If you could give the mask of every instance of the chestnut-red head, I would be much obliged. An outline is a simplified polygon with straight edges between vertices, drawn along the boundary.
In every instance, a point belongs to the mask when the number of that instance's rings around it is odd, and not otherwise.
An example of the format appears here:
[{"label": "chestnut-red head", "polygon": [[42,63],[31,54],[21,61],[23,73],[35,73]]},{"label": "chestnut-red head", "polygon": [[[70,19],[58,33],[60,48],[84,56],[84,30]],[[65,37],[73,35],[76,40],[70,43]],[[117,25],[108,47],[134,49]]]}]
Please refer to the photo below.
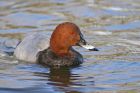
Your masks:
[{"label": "chestnut-red head", "polygon": [[57,26],[52,34],[50,41],[50,47],[51,49],[56,55],[61,56],[69,56],[71,55],[70,50],[71,46],[80,45],[80,44],[85,45],[86,45],[86,41],[85,41],[81,32],[78,26],[73,23],[67,22],[63,22],[65,23],[60,24]]}]

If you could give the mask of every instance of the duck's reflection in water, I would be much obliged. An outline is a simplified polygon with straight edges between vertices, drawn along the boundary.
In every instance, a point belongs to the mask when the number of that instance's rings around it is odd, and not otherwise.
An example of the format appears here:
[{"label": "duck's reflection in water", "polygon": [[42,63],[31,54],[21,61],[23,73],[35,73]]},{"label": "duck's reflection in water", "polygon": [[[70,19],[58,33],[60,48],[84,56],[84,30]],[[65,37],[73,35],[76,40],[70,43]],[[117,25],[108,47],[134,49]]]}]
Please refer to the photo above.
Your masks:
[{"label": "duck's reflection in water", "polygon": [[40,77],[41,75],[44,79],[45,76],[47,78],[47,82],[46,80],[47,86],[45,87],[50,86],[54,89],[53,90],[60,92],[58,91],[63,92],[72,93],[70,92],[74,93],[72,92],[77,93],[81,93],[80,91],[72,87],[73,86],[82,86],[82,84],[78,84],[75,82],[73,81],[76,80],[77,77],[81,77],[76,74],[71,74],[71,69],[73,68],[68,68],[62,67],[64,68],[55,69],[57,68],[50,68],[50,72],[48,73],[34,73],[35,75]]},{"label": "duck's reflection in water", "polygon": [[70,85],[71,85],[71,82],[72,84],[70,77],[71,79],[71,73],[69,68],[65,68],[55,69],[51,68],[50,71],[49,77],[49,81],[51,81],[50,84],[57,86],[62,86],[66,87]]}]

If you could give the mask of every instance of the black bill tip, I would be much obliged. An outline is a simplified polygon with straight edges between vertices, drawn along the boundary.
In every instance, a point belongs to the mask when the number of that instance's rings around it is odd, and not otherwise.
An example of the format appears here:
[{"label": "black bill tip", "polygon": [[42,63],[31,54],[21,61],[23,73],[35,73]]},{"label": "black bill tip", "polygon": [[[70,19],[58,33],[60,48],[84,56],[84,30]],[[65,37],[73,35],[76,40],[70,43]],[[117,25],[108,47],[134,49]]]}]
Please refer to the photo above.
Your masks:
[{"label": "black bill tip", "polygon": [[88,50],[92,51],[99,51],[99,49],[95,48],[91,49]]}]

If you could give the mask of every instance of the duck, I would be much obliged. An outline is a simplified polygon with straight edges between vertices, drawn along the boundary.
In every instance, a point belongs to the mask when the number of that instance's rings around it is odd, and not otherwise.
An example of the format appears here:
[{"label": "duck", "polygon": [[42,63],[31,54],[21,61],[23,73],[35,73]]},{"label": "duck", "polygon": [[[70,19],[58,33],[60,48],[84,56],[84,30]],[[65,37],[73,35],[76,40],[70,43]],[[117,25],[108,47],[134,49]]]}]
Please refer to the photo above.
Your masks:
[{"label": "duck", "polygon": [[65,22],[61,23],[57,26],[56,27],[52,33],[52,35],[50,36],[45,33],[34,33],[27,36],[19,43],[14,52],[14,56],[19,60],[20,60],[33,63],[37,63],[48,66],[53,67],[58,67],[77,66],[83,63],[83,57],[79,52],[75,50],[72,46],[79,46],[87,49],[90,51],[99,51],[98,49],[91,45],[86,42],[82,33],[81,32],[79,27],[75,24],[71,22]]}]

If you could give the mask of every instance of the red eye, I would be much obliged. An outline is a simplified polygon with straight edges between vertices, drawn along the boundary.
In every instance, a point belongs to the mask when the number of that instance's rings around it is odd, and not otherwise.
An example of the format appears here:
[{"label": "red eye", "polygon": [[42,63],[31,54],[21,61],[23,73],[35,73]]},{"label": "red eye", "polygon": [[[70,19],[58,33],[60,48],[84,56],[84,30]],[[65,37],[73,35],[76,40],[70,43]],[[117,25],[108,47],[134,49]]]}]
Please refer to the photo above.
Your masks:
[{"label": "red eye", "polygon": [[76,33],[73,31],[70,33],[73,35]]}]

